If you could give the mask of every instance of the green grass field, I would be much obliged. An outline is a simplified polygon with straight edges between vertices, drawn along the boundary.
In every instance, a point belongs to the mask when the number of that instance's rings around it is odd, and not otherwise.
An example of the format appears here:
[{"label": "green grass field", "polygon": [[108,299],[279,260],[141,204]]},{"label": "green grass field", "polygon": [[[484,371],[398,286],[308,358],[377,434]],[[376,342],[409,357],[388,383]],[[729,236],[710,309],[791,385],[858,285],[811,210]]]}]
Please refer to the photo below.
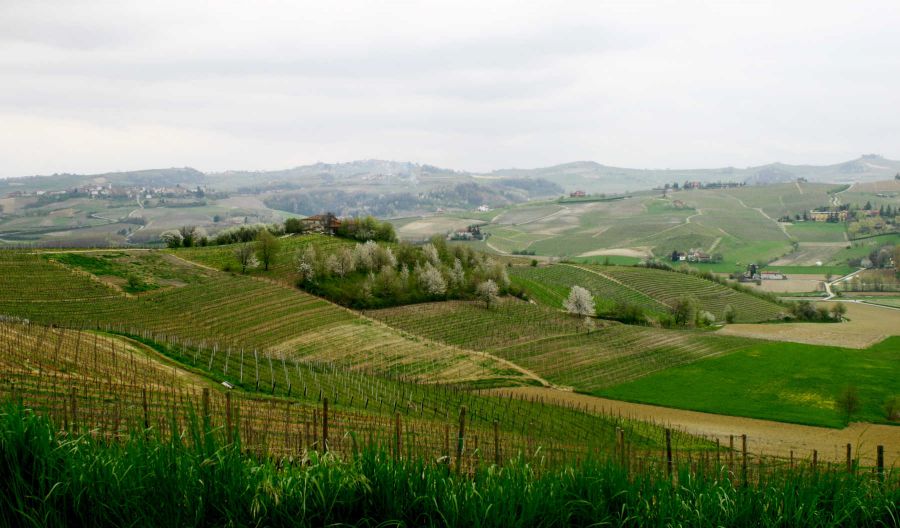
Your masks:
[{"label": "green grass field", "polygon": [[595,394],[613,398],[707,412],[831,427],[841,427],[847,424],[847,417],[834,407],[841,390],[850,385],[857,387],[862,407],[851,419],[879,423],[887,422],[882,406],[887,398],[900,395],[900,379],[897,375],[897,366],[900,361],[900,337],[892,337],[868,349],[861,350],[788,343],[758,343],[725,356],[705,359],[650,375],[637,380],[599,391]]},{"label": "green grass field", "polygon": [[814,222],[797,222],[787,227],[789,233],[796,239],[801,242],[841,242],[846,240],[846,226],[842,223]]}]

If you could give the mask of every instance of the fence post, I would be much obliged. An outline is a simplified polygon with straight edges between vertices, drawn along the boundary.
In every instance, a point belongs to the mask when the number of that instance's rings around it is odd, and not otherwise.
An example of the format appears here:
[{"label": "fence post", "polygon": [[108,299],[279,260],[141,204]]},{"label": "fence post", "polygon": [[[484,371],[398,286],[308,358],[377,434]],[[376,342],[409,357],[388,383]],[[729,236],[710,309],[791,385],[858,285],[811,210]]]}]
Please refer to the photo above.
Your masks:
[{"label": "fence post", "polygon": [[319,448],[318,433],[318,410],[314,408],[313,411],[313,450],[317,452]]},{"label": "fence post", "polygon": [[402,433],[401,426],[401,414],[398,410],[395,414],[395,451],[394,456],[395,460],[400,460],[402,451],[401,450]]},{"label": "fence post", "polygon": [[226,404],[226,439],[228,444],[231,444],[233,440],[233,432],[232,409],[231,392],[225,392]]},{"label": "fence post", "polygon": [[209,430],[210,424],[210,388],[202,388],[202,412],[204,427]]},{"label": "fence post", "polygon": [[671,429],[666,428],[665,433],[666,451],[667,469],[667,475],[671,478],[673,471],[672,444],[671,446]]},{"label": "fence post", "polygon": [[729,471],[733,477],[734,471],[734,434],[729,435],[729,453],[728,457]]},{"label": "fence post", "polygon": [[143,419],[143,425],[145,432],[149,427],[149,413],[148,406],[147,393],[146,388],[142,388],[142,397]]},{"label": "fence post", "polygon": [[494,444],[494,461],[495,465],[499,467],[501,462],[501,458],[499,438],[499,422],[496,418],[493,422]]},{"label": "fence post", "polygon": [[876,466],[879,479],[883,480],[884,476],[884,449],[883,445],[878,445],[877,448]]},{"label": "fence post", "polygon": [[444,447],[443,454],[445,458],[447,464],[449,465],[451,456],[450,447],[450,425],[445,423],[444,428]]},{"label": "fence post", "polygon": [[815,472],[817,469],[818,455],[817,450],[813,449],[812,460],[812,467]]},{"label": "fence post", "polygon": [[78,421],[77,416],[76,388],[72,386],[71,391],[71,404],[72,426],[73,430],[77,430],[77,425]]},{"label": "fence post", "polygon": [[462,466],[462,456],[464,448],[465,428],[465,421],[467,409],[466,406],[462,406],[460,410],[458,436],[457,449],[456,472],[460,473]]},{"label": "fence post", "polygon": [[747,440],[747,435],[742,433],[742,483],[746,486],[748,482],[748,463]]},{"label": "fence post", "polygon": [[324,396],[323,401],[323,406],[322,429],[322,445],[323,453],[328,453],[328,398]]},{"label": "fence post", "polygon": [[848,474],[853,472],[852,451],[851,443],[847,443],[846,448],[846,465]]},{"label": "fence post", "polygon": [[720,474],[721,472],[720,447],[720,440],[717,436],[716,441],[716,472]]}]

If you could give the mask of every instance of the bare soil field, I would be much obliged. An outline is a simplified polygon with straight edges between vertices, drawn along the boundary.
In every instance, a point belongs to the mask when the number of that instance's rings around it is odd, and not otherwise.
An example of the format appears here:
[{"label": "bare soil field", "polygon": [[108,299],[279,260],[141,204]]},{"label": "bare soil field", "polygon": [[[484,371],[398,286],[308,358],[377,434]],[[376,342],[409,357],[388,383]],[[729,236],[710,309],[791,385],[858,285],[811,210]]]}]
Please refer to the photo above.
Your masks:
[{"label": "bare soil field", "polygon": [[442,234],[460,229],[465,229],[467,226],[480,223],[478,220],[442,216],[436,216],[432,217],[424,217],[408,223],[398,228],[397,231],[399,237],[408,239],[412,238],[417,239],[425,238],[435,234]]},{"label": "bare soil field", "polygon": [[259,197],[242,195],[238,196],[234,196],[217,201],[217,205],[224,207],[231,208],[258,209],[269,209]]},{"label": "bare soil field", "polygon": [[804,242],[799,244],[799,250],[775,261],[770,264],[770,267],[785,266],[815,266],[817,262],[828,263],[836,253],[848,246],[848,242]]},{"label": "bare soil field", "polygon": [[860,193],[892,192],[900,192],[900,180],[886,180],[885,181],[858,183],[854,184],[847,192]]},{"label": "bare soil field", "polygon": [[825,275],[799,275],[795,277],[790,276],[785,280],[763,280],[759,286],[754,283],[746,283],[752,287],[762,291],[779,293],[790,292],[810,292],[819,291],[824,289],[823,282],[825,279]]},{"label": "bare soil field", "polygon": [[580,257],[603,256],[623,256],[641,258],[646,258],[651,256],[650,248],[646,247],[636,247],[632,248],[615,248],[594,250],[578,255]]},{"label": "bare soil field", "polygon": [[800,425],[740,417],[735,417],[618,401],[549,388],[531,387],[496,389],[499,394],[513,394],[531,397],[541,397],[547,402],[584,405],[595,411],[643,421],[650,421],[682,430],[688,433],[720,440],[727,446],[730,435],[748,434],[748,449],[751,453],[789,457],[792,450],[796,459],[809,459],[813,449],[817,450],[820,461],[841,462],[846,458],[846,444],[850,443],[853,447],[854,457],[859,456],[862,465],[873,465],[875,461],[876,445],[884,445],[886,466],[900,466],[900,427],[896,426],[861,423],[853,423],[845,429],[834,429]]},{"label": "bare soil field", "polygon": [[[716,333],[722,335],[733,335],[780,341],[788,341],[812,344],[839,346],[851,348],[866,348],[890,336],[900,334],[900,311],[866,304],[851,302],[842,302],[847,308],[846,321],[841,323],[790,323],[768,324],[733,324],[727,325]],[[829,307],[833,301],[814,303]]]}]

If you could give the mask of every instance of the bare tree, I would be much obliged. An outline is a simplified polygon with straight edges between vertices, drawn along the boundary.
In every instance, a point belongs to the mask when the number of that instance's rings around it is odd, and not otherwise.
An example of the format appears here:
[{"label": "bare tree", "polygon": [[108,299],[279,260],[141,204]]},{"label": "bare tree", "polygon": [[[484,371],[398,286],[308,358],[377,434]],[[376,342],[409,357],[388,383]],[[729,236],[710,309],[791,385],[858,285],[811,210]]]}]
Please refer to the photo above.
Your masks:
[{"label": "bare tree", "polygon": [[570,291],[568,298],[563,303],[564,308],[571,314],[587,317],[596,315],[595,305],[593,297],[588,289],[578,286],[573,286]]}]

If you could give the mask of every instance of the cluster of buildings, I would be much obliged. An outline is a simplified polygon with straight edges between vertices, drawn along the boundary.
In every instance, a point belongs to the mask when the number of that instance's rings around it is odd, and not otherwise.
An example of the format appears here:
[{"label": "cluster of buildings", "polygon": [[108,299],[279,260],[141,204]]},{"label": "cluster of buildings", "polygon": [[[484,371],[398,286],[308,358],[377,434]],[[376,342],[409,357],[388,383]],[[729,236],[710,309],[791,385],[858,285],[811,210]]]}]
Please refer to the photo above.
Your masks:
[{"label": "cluster of buildings", "polygon": [[713,261],[712,256],[704,252],[700,249],[692,248],[685,252],[673,251],[670,259],[674,262],[708,263]]},{"label": "cluster of buildings", "polygon": [[480,230],[480,226],[476,225],[471,225],[464,229],[458,230],[449,234],[447,238],[449,240],[461,240],[465,241],[478,240],[482,240],[486,237]]},{"label": "cluster of buildings", "polygon": [[847,221],[849,215],[849,211],[845,209],[840,210],[811,210],[808,215],[809,219],[816,222],[843,222]]},{"label": "cluster of buildings", "polygon": [[11,198],[38,196],[76,197],[107,198],[150,199],[154,197],[169,197],[173,198],[191,196],[203,196],[208,190],[201,186],[193,187],[183,187],[179,185],[172,187],[119,186],[108,184],[90,184],[63,190],[57,190],[49,191],[39,190],[31,192],[25,191],[16,191],[6,194]]},{"label": "cluster of buildings", "polygon": [[761,270],[757,264],[750,264],[745,272],[740,278],[740,282],[747,282],[761,280],[786,280],[787,276],[781,272],[776,270],[766,271]]}]

